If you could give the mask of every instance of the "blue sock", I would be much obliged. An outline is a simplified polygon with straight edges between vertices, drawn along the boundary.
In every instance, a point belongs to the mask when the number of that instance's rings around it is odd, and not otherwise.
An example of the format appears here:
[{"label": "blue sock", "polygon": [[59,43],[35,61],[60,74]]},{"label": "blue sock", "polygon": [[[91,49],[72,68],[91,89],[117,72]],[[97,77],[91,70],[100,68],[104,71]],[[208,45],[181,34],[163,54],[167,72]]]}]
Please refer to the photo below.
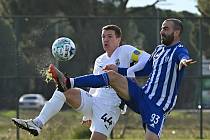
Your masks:
[{"label": "blue sock", "polygon": [[108,74],[106,73],[102,73],[104,74],[97,75],[91,74],[78,77],[75,77],[74,80],[74,87],[78,87],[79,88],[84,87],[88,87],[97,88],[107,86],[109,85],[109,81]]}]

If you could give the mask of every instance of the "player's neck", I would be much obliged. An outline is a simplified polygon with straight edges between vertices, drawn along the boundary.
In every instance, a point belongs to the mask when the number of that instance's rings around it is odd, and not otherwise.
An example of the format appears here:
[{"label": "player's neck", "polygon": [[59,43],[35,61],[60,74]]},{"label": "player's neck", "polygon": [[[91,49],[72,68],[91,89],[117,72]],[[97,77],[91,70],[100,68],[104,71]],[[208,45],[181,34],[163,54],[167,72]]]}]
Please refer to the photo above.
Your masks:
[{"label": "player's neck", "polygon": [[169,45],[165,47],[170,47],[180,42],[180,40],[175,40]]},{"label": "player's neck", "polygon": [[108,57],[111,57],[114,52],[116,49],[112,50],[114,51],[107,52],[109,51],[106,52]]},{"label": "player's neck", "polygon": [[110,56],[114,53],[108,53],[107,51],[107,56],[110,57],[112,57]]}]

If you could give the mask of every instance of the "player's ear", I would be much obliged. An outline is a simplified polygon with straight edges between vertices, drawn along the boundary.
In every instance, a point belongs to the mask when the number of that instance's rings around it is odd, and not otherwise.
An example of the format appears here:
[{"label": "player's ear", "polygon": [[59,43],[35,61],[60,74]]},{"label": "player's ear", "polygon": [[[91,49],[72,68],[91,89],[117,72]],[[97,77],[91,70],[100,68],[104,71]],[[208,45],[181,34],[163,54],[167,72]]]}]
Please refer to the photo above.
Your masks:
[{"label": "player's ear", "polygon": [[174,32],[174,36],[180,36],[180,30],[175,30]]},{"label": "player's ear", "polygon": [[120,45],[121,42],[121,37],[118,37],[118,41]]}]

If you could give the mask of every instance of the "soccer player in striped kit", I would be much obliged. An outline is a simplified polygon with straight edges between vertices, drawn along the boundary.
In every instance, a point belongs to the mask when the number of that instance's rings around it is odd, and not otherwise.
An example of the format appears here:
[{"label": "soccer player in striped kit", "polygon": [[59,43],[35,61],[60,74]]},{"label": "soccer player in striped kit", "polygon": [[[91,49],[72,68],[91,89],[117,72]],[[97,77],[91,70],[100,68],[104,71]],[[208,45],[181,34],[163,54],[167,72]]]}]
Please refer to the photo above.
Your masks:
[{"label": "soccer player in striped kit", "polygon": [[[144,138],[147,140],[159,140],[165,119],[168,113],[172,110],[175,105],[178,93],[178,91],[185,67],[196,62],[194,60],[190,59],[187,48],[185,48],[181,41],[181,36],[183,29],[182,22],[177,19],[171,18],[166,20],[162,23],[161,32],[160,30],[161,42],[162,44],[156,47],[150,58],[144,66],[143,68],[135,72],[135,75],[138,76],[148,75],[149,77],[145,85],[141,86],[136,83],[136,81],[132,78],[121,76],[127,74],[127,69],[123,68],[117,68],[117,66],[112,64],[104,67],[105,73],[97,75],[86,75],[78,77],[72,78],[68,78],[63,75],[59,70],[54,67],[54,65],[50,65],[49,70],[52,74],[54,80],[60,87],[60,88],[65,90],[65,94],[69,92],[68,88],[79,87],[94,87],[94,88],[106,86],[111,86],[117,93],[120,97],[132,110],[140,115],[144,124],[146,133]],[[139,67],[143,66],[136,66]]]},{"label": "soccer player in striped kit", "polygon": [[[160,33],[161,39],[162,44],[156,47],[150,58],[145,65],[143,69],[141,67],[138,72],[136,66],[135,71],[136,76],[148,75],[149,77],[145,85],[139,86],[132,78],[121,76],[127,74],[127,69],[123,68],[119,68],[115,65],[108,65],[104,67],[105,73],[98,75],[88,75],[72,78],[65,78],[52,64],[49,68],[52,74],[55,81],[62,86],[63,89],[66,89],[76,87],[96,87],[111,86],[117,93],[125,102],[131,109],[140,115],[144,124],[146,132],[145,139],[148,140],[156,140],[160,139],[160,135],[163,127],[164,121],[167,115],[174,107],[176,103],[179,88],[181,80],[183,76],[184,68],[189,65],[195,63],[195,60],[190,59],[187,48],[185,48],[181,41],[181,36],[183,29],[182,22],[178,19],[171,18],[165,20],[162,24]],[[68,90],[64,91],[68,93]]]},{"label": "soccer player in striped kit", "polygon": [[[140,75],[149,75],[149,78],[144,86],[138,88],[137,84],[128,78],[122,77],[115,73],[111,72],[108,74],[109,84],[117,91],[118,95],[124,99],[127,105],[142,116],[142,119],[146,127],[146,133],[145,140],[158,140],[160,137],[161,131],[163,127],[164,121],[168,113],[172,110],[175,105],[178,93],[178,89],[184,72],[184,67],[182,67],[196,62],[189,58],[188,50],[184,46],[181,41],[181,36],[183,29],[182,22],[177,19],[167,19],[162,23],[161,32],[160,30],[161,42],[162,44],[156,47],[150,59],[145,66],[144,70],[136,72],[136,76]],[[124,73],[122,68],[117,70],[122,72],[120,73]],[[113,66],[107,66],[106,70],[111,68]],[[118,80],[122,81],[121,83],[115,82]],[[124,85],[129,85],[125,87]]]}]

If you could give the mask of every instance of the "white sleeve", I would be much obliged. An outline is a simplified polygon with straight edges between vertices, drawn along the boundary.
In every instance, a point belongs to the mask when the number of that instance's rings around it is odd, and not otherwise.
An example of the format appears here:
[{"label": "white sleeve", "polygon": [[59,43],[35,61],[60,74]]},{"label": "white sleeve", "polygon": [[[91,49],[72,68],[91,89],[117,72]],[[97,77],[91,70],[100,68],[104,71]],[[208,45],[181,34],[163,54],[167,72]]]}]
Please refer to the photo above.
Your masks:
[{"label": "white sleeve", "polygon": [[135,77],[135,72],[143,69],[145,65],[149,59],[151,55],[144,51],[143,52],[138,59],[138,62],[129,68],[127,70],[127,76],[130,77]]}]

